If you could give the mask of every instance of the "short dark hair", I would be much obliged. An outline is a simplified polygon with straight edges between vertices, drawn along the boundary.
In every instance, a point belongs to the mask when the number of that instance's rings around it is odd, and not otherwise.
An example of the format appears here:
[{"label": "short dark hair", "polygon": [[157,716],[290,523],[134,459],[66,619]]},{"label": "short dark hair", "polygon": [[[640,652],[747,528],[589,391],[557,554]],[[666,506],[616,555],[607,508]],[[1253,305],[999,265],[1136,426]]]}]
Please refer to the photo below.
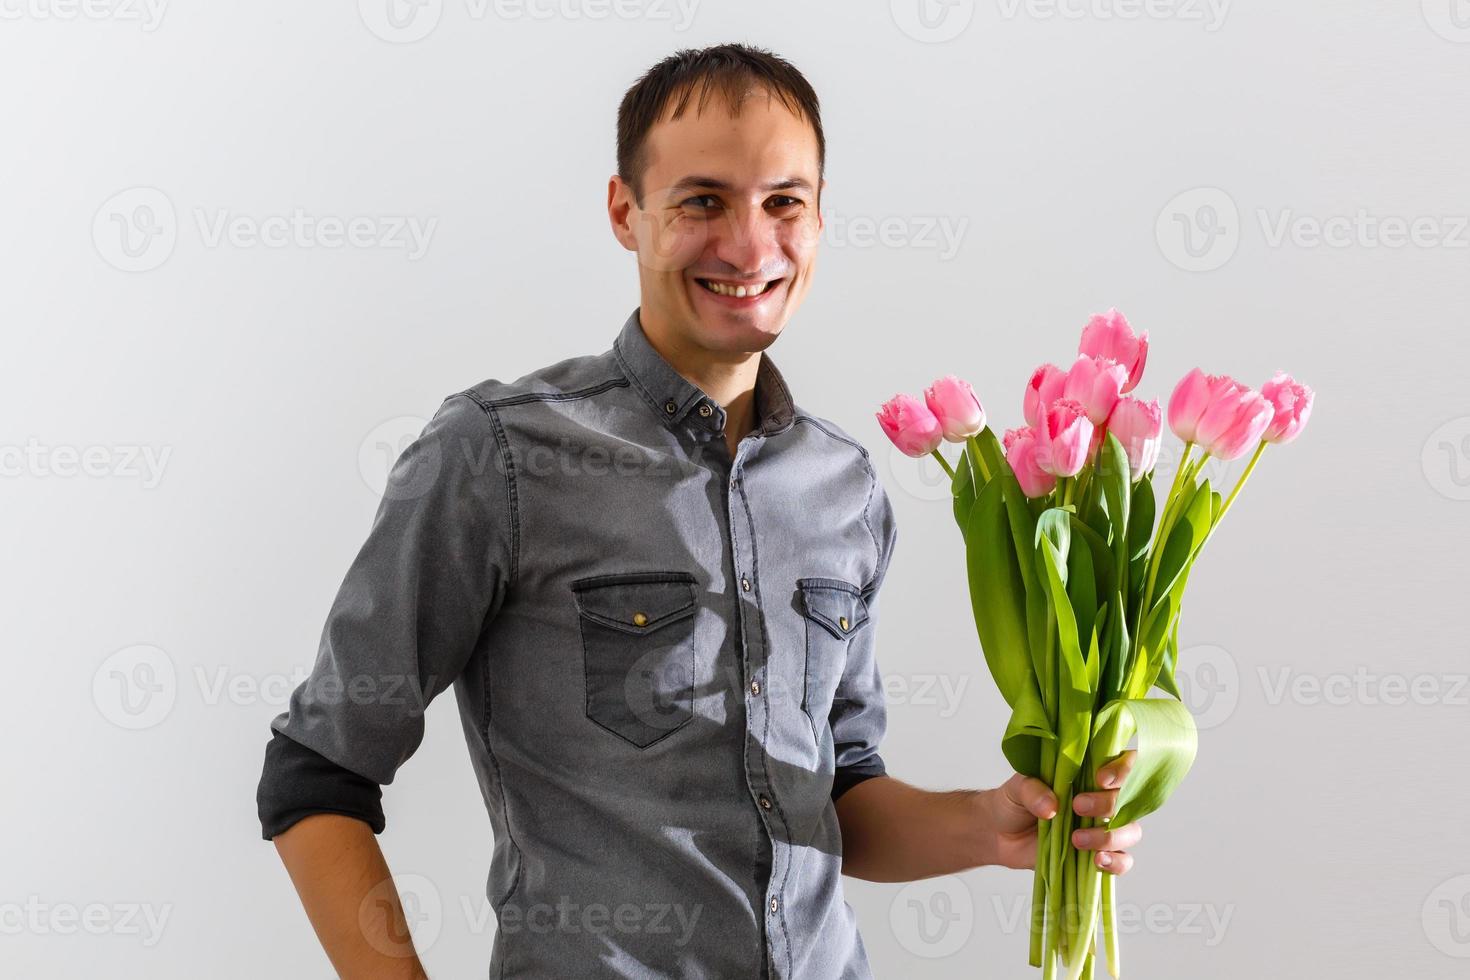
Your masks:
[{"label": "short dark hair", "polygon": [[819,179],[825,167],[825,145],[818,98],[808,81],[790,62],[766,50],[743,44],[731,43],[696,49],[683,49],[654,65],[624,94],[617,115],[617,164],[619,177],[631,186],[637,199],[642,199],[641,177],[647,163],[645,147],[647,133],[672,103],[671,118],[680,118],[697,90],[697,111],[702,112],[712,94],[718,93],[736,115],[751,88],[762,89],[779,100],[790,111],[808,121],[814,130],[818,151]]}]

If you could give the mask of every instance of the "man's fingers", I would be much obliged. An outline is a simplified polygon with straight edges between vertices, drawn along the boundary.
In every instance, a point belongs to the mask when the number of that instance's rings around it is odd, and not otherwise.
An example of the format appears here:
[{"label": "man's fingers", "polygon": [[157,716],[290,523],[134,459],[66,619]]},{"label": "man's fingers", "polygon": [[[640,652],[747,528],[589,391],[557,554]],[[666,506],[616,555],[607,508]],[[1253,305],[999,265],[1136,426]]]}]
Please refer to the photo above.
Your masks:
[{"label": "man's fingers", "polygon": [[1117,875],[1125,874],[1133,865],[1133,860],[1132,856],[1124,852],[1101,851],[1095,855],[1094,860],[1098,868],[1105,872]]},{"label": "man's fingers", "polygon": [[1120,786],[1131,770],[1136,759],[1136,750],[1126,750],[1116,759],[1099,769],[1097,775],[1098,785],[1104,789],[1113,788]]},{"label": "man's fingers", "polygon": [[1074,831],[1072,838],[1073,844],[1079,849],[1105,851],[1119,851],[1134,846],[1142,837],[1142,827],[1137,821],[1118,828],[1085,828]]},{"label": "man's fingers", "polygon": [[1015,774],[1001,788],[1004,797],[1012,804],[1040,818],[1050,818],[1056,815],[1058,807],[1056,797],[1045,783],[1038,779]]},{"label": "man's fingers", "polygon": [[1119,793],[1118,789],[1077,794],[1074,800],[1074,810],[1078,815],[1100,818],[1111,817],[1116,810],[1117,801]]}]

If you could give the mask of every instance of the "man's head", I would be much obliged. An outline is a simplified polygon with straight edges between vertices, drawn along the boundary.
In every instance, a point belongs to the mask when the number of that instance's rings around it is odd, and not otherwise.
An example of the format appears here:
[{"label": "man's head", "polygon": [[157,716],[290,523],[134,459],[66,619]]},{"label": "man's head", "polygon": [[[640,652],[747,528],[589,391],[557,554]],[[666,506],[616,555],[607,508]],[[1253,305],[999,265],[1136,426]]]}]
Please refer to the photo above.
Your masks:
[{"label": "man's head", "polygon": [[723,45],[679,52],[654,66],[625,94],[618,113],[618,173],[609,180],[608,210],[616,237],[639,257],[642,317],[706,350],[730,353],[759,351],[771,343],[800,304],[810,284],[822,224],[819,209],[825,149],[817,97],[804,77],[789,63],[765,51],[743,45]]}]

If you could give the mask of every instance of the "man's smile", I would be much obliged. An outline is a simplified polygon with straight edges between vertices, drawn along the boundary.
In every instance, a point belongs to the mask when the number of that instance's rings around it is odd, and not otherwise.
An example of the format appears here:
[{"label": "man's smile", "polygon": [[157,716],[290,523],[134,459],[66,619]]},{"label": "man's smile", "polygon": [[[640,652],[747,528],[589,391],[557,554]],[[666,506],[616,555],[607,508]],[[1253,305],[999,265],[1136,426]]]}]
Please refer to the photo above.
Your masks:
[{"label": "man's smile", "polygon": [[694,281],[702,287],[701,291],[713,297],[722,304],[743,308],[754,306],[775,295],[781,286],[786,282],[786,278],[743,280],[721,279],[702,277],[695,277]]}]

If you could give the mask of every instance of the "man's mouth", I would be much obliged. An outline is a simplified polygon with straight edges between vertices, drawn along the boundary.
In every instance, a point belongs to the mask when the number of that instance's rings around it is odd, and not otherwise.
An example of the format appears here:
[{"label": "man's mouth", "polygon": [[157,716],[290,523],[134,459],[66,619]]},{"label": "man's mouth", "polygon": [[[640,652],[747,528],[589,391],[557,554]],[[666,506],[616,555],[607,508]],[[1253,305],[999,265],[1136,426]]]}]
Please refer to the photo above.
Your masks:
[{"label": "man's mouth", "polygon": [[695,279],[706,291],[726,298],[743,299],[759,297],[775,289],[783,280],[779,278],[773,280],[740,282],[700,278]]}]

